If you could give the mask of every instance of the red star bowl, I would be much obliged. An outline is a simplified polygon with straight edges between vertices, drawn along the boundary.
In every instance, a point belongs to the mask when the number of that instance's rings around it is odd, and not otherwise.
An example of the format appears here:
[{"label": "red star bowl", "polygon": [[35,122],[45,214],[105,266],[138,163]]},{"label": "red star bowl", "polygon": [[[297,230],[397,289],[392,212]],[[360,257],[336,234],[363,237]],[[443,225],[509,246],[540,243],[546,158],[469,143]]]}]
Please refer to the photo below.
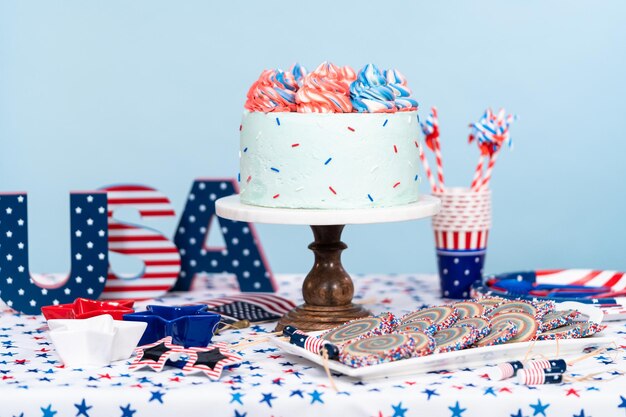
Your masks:
[{"label": "red star bowl", "polygon": [[116,320],[122,320],[123,315],[135,312],[133,308],[134,300],[106,301],[100,301],[81,298],[77,298],[73,303],[47,306],[41,307],[41,312],[47,320],[54,319],[84,319],[105,314],[109,314]]}]

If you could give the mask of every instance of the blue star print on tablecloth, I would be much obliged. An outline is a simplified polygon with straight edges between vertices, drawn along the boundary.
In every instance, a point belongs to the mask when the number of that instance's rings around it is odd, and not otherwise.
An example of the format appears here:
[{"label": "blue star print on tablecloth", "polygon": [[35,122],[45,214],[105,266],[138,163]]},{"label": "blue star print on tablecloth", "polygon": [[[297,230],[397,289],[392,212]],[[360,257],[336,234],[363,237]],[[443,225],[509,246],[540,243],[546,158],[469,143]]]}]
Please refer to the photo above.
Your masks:
[{"label": "blue star print on tablecloth", "polygon": [[128,405],[119,407],[122,412],[122,417],[133,417],[137,410],[133,410],[131,407],[131,406],[130,402]]},{"label": "blue star print on tablecloth", "polygon": [[[250,417],[259,415],[290,416],[296,409],[299,417],[326,415],[396,417],[417,415],[459,417],[486,417],[488,411],[495,416],[530,417],[599,417],[626,416],[626,394],[622,388],[626,378],[614,373],[626,368],[625,339],[618,334],[615,349],[581,363],[575,370],[579,376],[605,370],[596,380],[560,385],[528,387],[517,384],[515,380],[490,381],[483,372],[472,368],[376,380],[359,381],[333,372],[333,379],[339,391],[332,389],[323,369],[296,356],[283,352],[269,342],[262,342],[242,351],[245,361],[238,367],[226,370],[219,381],[213,382],[202,375],[187,375],[176,368],[166,368],[160,373],[145,371],[130,372],[126,360],[98,369],[64,367],[44,329],[45,322],[41,316],[16,315],[0,307],[0,396],[3,400],[1,416],[48,417],[141,417],[151,415],[179,415],[182,408],[194,415],[205,415],[208,409],[218,416]],[[377,300],[366,307],[375,312],[390,311],[400,315],[424,303],[437,304],[435,278],[410,275],[382,276],[355,276],[357,300]],[[210,279],[200,283],[210,288],[188,293],[170,294],[157,300],[139,302],[136,307],[141,310],[148,304],[186,304],[235,293],[237,285],[233,278]],[[246,329],[226,331],[214,337],[216,341],[236,342],[267,337],[274,329],[276,323],[265,323]],[[303,276],[279,276],[280,295],[298,302]],[[620,322],[611,324],[606,335],[615,335],[626,327]]]},{"label": "blue star print on tablecloth", "polygon": [[394,411],[393,417],[404,417],[406,412],[408,411],[408,408],[403,408],[402,406],[402,402],[401,402],[396,405],[392,405],[393,413]]},{"label": "blue star print on tablecloth", "polygon": [[86,403],[85,399],[83,398],[80,404],[74,404],[74,405],[77,409],[76,417],[82,416],[86,417],[90,417],[88,413],[88,411],[94,406],[88,406]]},{"label": "blue star print on tablecloth", "polygon": [[462,413],[466,411],[466,409],[465,408],[461,408],[458,401],[457,401],[454,406],[450,407],[448,407],[452,413],[451,417],[462,417]]},{"label": "blue star print on tablecloth", "polygon": [[530,407],[533,408],[533,416],[536,416],[540,414],[545,417],[546,415],[545,410],[551,405],[549,404],[542,404],[540,399],[538,399],[536,404],[530,404]]}]

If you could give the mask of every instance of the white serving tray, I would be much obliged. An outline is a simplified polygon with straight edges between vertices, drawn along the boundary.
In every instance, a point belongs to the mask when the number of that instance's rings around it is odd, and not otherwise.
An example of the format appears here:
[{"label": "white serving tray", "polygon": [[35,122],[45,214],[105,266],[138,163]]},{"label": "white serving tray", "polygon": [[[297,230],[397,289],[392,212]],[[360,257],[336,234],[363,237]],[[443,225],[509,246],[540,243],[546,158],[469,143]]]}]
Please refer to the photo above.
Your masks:
[{"label": "white serving tray", "polygon": [[[497,364],[507,361],[524,359],[532,345],[532,352],[529,357],[543,356],[549,359],[574,354],[582,354],[583,349],[594,346],[600,347],[608,345],[616,341],[614,337],[603,337],[596,335],[587,338],[562,340],[556,341],[542,341],[530,342],[523,342],[499,345],[435,354],[423,357],[407,359],[381,364],[358,368],[353,368],[334,360],[328,360],[328,366],[330,370],[362,380],[399,376],[418,375],[433,371],[448,370],[454,370],[464,368],[474,368]],[[269,340],[286,353],[297,355],[322,366],[324,361],[322,357],[276,337]]]}]

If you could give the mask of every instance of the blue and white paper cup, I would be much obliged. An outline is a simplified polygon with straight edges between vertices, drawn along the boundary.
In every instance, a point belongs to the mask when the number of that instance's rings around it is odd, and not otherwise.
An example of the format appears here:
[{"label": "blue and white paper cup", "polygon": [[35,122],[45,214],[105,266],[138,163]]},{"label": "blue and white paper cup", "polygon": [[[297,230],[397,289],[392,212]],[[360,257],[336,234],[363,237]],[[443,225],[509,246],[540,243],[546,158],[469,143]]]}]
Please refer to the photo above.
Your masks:
[{"label": "blue and white paper cup", "polygon": [[441,297],[460,299],[469,297],[470,288],[473,283],[482,280],[488,237],[491,224],[491,197],[489,189],[478,192],[472,191],[468,188],[449,188],[433,194],[441,199],[442,205],[440,213],[433,217],[433,223],[441,291]]}]

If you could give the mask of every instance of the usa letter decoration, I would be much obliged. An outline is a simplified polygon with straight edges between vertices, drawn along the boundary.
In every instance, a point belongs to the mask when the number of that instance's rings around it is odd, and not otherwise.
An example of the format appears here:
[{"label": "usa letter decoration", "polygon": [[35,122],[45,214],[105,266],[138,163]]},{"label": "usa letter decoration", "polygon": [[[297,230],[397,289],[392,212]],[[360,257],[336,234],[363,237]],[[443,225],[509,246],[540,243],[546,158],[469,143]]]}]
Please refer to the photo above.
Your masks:
[{"label": "usa letter decoration", "polygon": [[175,284],[179,274],[181,262],[178,250],[174,243],[160,232],[144,226],[140,226],[117,220],[114,216],[116,209],[126,207],[137,209],[142,218],[173,217],[175,213],[172,204],[168,198],[153,188],[141,185],[118,185],[104,188],[108,194],[109,240],[109,250],[124,255],[139,257],[145,266],[141,274],[115,274],[110,268],[106,285],[102,295],[102,299],[139,299],[156,298],[164,294]]},{"label": "usa letter decoration", "polygon": [[39,314],[42,306],[73,302],[75,298],[81,297],[95,299],[99,297],[104,288],[108,267],[107,244],[107,197],[105,192],[91,191],[93,192],[74,192],[70,194],[71,250],[71,271],[65,281],[50,285],[38,283],[35,275],[31,275],[29,268],[28,243],[27,193],[0,193],[0,298],[9,306],[19,312],[27,314]]},{"label": "usa letter decoration", "polygon": [[274,292],[275,288],[272,274],[256,235],[253,225],[245,222],[237,222],[217,217],[226,246],[222,248],[212,248],[205,245],[213,217],[216,216],[215,207],[215,200],[236,193],[236,183],[234,179],[195,179],[178,226],[174,240],[180,252],[182,261],[182,270],[174,290],[185,291],[191,287],[194,276],[200,273],[231,273],[236,275],[241,292]]}]

